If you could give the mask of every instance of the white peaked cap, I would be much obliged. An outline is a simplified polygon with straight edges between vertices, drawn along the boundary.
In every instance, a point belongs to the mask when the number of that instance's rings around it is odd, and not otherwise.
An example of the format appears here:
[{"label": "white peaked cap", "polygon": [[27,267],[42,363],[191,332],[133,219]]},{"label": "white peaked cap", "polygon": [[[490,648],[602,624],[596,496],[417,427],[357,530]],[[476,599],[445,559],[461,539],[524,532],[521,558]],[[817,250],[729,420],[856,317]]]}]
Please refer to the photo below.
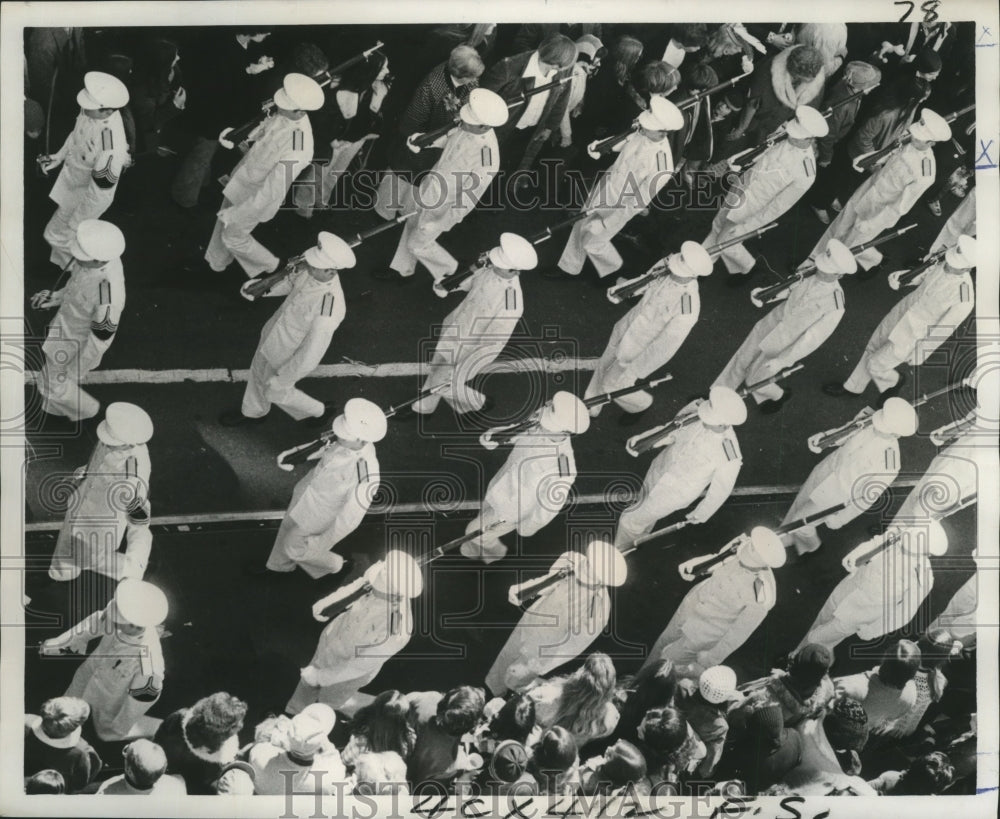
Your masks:
[{"label": "white peaked cap", "polygon": [[289,752],[301,757],[310,757],[325,747],[328,741],[328,736],[336,722],[336,716],[333,708],[324,703],[312,703],[306,707],[292,718],[288,729]]},{"label": "white peaked cap", "polygon": [[710,388],[709,401],[703,401],[698,407],[699,418],[706,424],[714,426],[724,425],[737,426],[745,422],[747,415],[747,411],[745,403],[735,391],[727,387],[721,386],[714,386]]},{"label": "white peaked cap", "polygon": [[737,678],[735,672],[727,666],[717,665],[704,670],[699,678],[699,690],[703,698],[710,703],[719,704],[731,700],[739,698],[739,694],[737,690]]},{"label": "white peaked cap", "polygon": [[120,257],[125,249],[125,239],[121,230],[111,222],[95,219],[88,219],[80,222],[70,246],[71,253],[77,259],[83,261],[102,261],[106,262]]},{"label": "white peaked cap", "polygon": [[542,428],[551,432],[566,432],[574,434],[581,434],[589,429],[590,421],[589,411],[583,401],[573,394],[565,391],[559,391],[554,394],[550,405],[546,405],[542,412],[539,422]]},{"label": "white peaked cap", "polygon": [[872,423],[875,429],[881,433],[904,437],[912,436],[916,432],[918,420],[915,410],[906,400],[898,397],[891,397],[885,401],[882,408],[875,413]]},{"label": "white peaked cap", "polygon": [[924,108],[921,112],[920,119],[909,126],[909,130],[913,137],[922,141],[939,142],[945,141],[951,138],[951,128],[947,121],[940,115],[928,108]]},{"label": "white peaked cap", "polygon": [[339,270],[353,268],[356,263],[356,258],[353,250],[347,242],[335,234],[328,232],[320,232],[317,239],[317,245],[306,250],[303,256],[304,260],[313,267],[319,269],[335,269]]},{"label": "white peaked cap", "polygon": [[786,123],[786,131],[790,137],[800,139],[825,137],[829,132],[829,125],[827,121],[819,111],[812,107],[800,104],[796,109],[795,117]]},{"label": "white peaked cap", "polygon": [[976,266],[976,252],[977,246],[976,239],[970,236],[962,234],[958,239],[956,245],[950,248],[946,251],[945,258],[946,262],[953,268],[962,270],[971,268]]},{"label": "white peaked cap", "polygon": [[827,243],[825,250],[815,260],[816,267],[820,272],[829,274],[850,275],[854,274],[858,268],[856,259],[847,246],[837,239],[830,239]]},{"label": "white peaked cap", "polygon": [[142,408],[128,402],[115,402],[107,406],[104,420],[98,425],[97,432],[98,438],[104,443],[110,446],[133,446],[146,443],[153,435],[153,424],[151,418]]},{"label": "white peaked cap", "polygon": [[753,528],[750,533],[748,547],[752,554],[750,558],[758,563],[773,569],[781,567],[786,561],[786,550],[779,536],[772,530],[765,527],[759,526]]},{"label": "white peaked cap", "polygon": [[116,589],[114,599],[116,609],[121,618],[134,625],[146,628],[158,626],[165,621],[170,606],[162,590],[150,583],[142,580],[129,578],[121,581]]},{"label": "white peaked cap", "polygon": [[105,108],[122,108],[129,102],[129,91],[122,81],[110,74],[97,71],[90,71],[84,75],[84,88],[77,94],[77,102],[83,109],[94,110]]},{"label": "white peaked cap", "polygon": [[289,73],[283,78],[282,88],[277,91],[274,96],[274,102],[281,109],[291,111],[295,110],[314,111],[319,109],[323,106],[325,99],[323,88],[313,79],[303,74],[297,73]]},{"label": "white peaked cap", "polygon": [[483,88],[477,88],[470,91],[469,100],[459,111],[462,120],[471,125],[483,125],[491,127],[498,127],[506,122],[508,118],[508,108],[504,99],[494,92]]},{"label": "white peaked cap", "polygon": [[533,245],[526,239],[515,233],[506,232],[501,234],[499,245],[491,249],[488,255],[492,264],[499,268],[522,271],[535,269],[537,262],[537,254]]},{"label": "white peaked cap", "polygon": [[605,541],[595,540],[588,545],[586,551],[587,563],[591,581],[607,586],[618,587],[624,584],[627,577],[628,570],[626,561],[621,551]]},{"label": "white peaked cap", "polygon": [[400,596],[410,599],[418,597],[423,589],[423,581],[420,566],[408,553],[397,550],[389,551],[385,559],[371,566],[365,576],[374,589],[384,594]]},{"label": "white peaked cap", "polygon": [[638,119],[640,126],[648,130],[659,131],[676,131],[683,127],[684,121],[682,112],[675,104],[663,97],[654,94],[650,99],[650,109],[642,112]]},{"label": "white peaked cap", "polygon": [[352,398],[345,403],[344,410],[333,422],[332,430],[340,438],[370,442],[376,442],[383,439],[387,431],[387,418],[380,407],[367,399],[359,398]]},{"label": "white peaked cap", "polygon": [[701,244],[693,241],[685,241],[682,245],[679,253],[672,254],[667,261],[668,268],[675,275],[686,278],[700,277],[710,275],[713,269],[713,261],[711,256]]}]

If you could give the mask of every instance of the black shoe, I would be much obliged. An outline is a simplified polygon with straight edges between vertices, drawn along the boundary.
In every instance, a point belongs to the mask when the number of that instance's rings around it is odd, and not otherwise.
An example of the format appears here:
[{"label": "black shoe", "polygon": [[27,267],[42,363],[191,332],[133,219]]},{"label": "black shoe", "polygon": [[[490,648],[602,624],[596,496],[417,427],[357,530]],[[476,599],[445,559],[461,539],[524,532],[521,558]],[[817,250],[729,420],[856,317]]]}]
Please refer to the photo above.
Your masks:
[{"label": "black shoe", "polygon": [[312,428],[319,428],[327,425],[337,412],[337,405],[331,402],[324,402],[324,412],[319,416],[303,419],[299,422],[303,427]]},{"label": "black shoe", "polygon": [[823,383],[821,390],[825,394],[832,397],[842,397],[855,394],[848,392],[840,382],[831,382]]},{"label": "black shoe", "polygon": [[619,417],[618,422],[619,426],[624,427],[630,427],[636,425],[646,414],[649,410],[644,410],[636,413],[631,413],[625,412]]},{"label": "black shoe", "polygon": [[778,399],[764,401],[757,407],[762,415],[769,415],[777,413],[782,407],[792,396],[792,391],[786,387],[782,396]]},{"label": "black shoe", "polygon": [[264,423],[268,416],[253,418],[243,415],[240,410],[229,410],[221,414],[218,419],[219,423],[223,426],[230,427],[235,427],[244,425]]}]

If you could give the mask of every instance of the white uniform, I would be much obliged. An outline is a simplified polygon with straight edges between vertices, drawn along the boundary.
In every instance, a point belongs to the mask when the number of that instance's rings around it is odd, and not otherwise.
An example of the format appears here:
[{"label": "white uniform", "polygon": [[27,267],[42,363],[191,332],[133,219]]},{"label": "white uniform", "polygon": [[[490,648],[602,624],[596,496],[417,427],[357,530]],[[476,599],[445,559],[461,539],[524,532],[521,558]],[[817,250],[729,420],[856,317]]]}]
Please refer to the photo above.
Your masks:
[{"label": "white uniform", "polygon": [[[553,564],[550,571],[555,572],[567,568],[574,570],[575,574],[566,577],[544,590],[536,601],[527,609],[494,662],[486,678],[486,683],[495,696],[504,696],[509,681],[518,689],[583,654],[607,625],[610,615],[610,596],[605,586],[592,586],[579,581],[587,562],[585,556],[577,552],[565,552]],[[507,671],[515,664],[524,665],[525,675],[518,679],[507,679]]]},{"label": "white uniform", "polygon": [[[829,529],[839,529],[873,506],[886,488],[892,484],[900,471],[900,452],[897,437],[879,433],[871,426],[856,432],[834,451],[816,465],[801,488],[782,522],[783,525],[845,502],[849,504],[845,509],[827,518],[824,523]],[[815,526],[807,526],[784,536],[786,543],[793,542],[799,554],[815,551],[822,545]]]},{"label": "white uniform", "polygon": [[[499,537],[516,530],[523,538],[532,536],[554,519],[565,505],[577,474],[571,438],[568,434],[536,432],[517,436],[513,442],[513,448],[507,460],[490,482],[485,493],[480,513],[467,526],[466,533],[489,526],[501,519],[506,522],[477,541],[483,553],[497,560],[508,551]],[[554,442],[548,435],[562,439]]]},{"label": "white uniform", "polygon": [[270,295],[287,295],[284,301],[262,330],[259,343],[253,359],[241,409],[242,414],[248,417],[264,417],[274,403],[296,420],[322,416],[325,404],[296,388],[296,382],[313,372],[326,353],[333,335],[346,315],[346,304],[338,275],[327,282],[321,282],[311,276],[306,269],[301,269],[275,287]]},{"label": "white uniform", "polygon": [[[737,438],[731,426],[717,433],[698,420],[676,431],[674,442],[665,447],[653,460],[644,479],[642,497],[621,515],[615,538],[615,547],[626,550],[635,539],[652,531],[656,522],[689,505],[704,491],[705,496],[691,514],[704,521],[709,519],[731,494],[742,465],[742,457]],[[682,415],[695,405],[690,405],[677,415]]]},{"label": "white uniform", "polygon": [[58,152],[52,156],[63,160],[62,168],[49,196],[59,206],[44,229],[44,239],[52,246],[50,260],[62,268],[73,259],[70,249],[80,222],[89,219],[98,219],[112,203],[120,176],[130,160],[126,136],[120,113],[116,110],[107,118],[102,120],[91,118],[81,111],[77,118],[74,129]]},{"label": "white uniform", "polygon": [[127,531],[127,511],[131,505],[148,497],[151,467],[147,445],[112,447],[98,441],[86,468],[86,476],[75,488],[67,505],[67,513],[59,533],[49,571],[50,578],[66,582],[76,578],[84,568],[111,575],[111,566],[117,565],[119,547]]},{"label": "white uniform", "polygon": [[268,221],[276,215],[291,185],[313,158],[313,137],[308,114],[294,120],[280,114],[274,114],[266,119],[249,136],[253,145],[234,170],[223,192],[224,200],[204,258],[212,269],[221,272],[236,258],[249,278],[276,270],[279,262],[278,258],[252,237],[251,233],[259,223]]},{"label": "white uniform", "polygon": [[976,195],[974,186],[966,195],[946,222],[928,251],[930,253],[936,253],[940,248],[955,246],[960,236],[965,235],[974,237],[976,233]]},{"label": "white uniform", "polygon": [[652,141],[641,133],[634,133],[625,140],[615,162],[600,178],[588,197],[584,209],[595,211],[574,224],[558,265],[561,270],[576,276],[582,271],[585,260],[589,257],[601,278],[621,268],[623,260],[610,240],[637,214],[648,207],[660,190],[673,175],[674,165],[668,139]]},{"label": "white uniform", "polygon": [[[639,379],[647,377],[669,362],[683,343],[699,318],[700,310],[699,290],[696,278],[676,278],[666,275],[650,284],[638,304],[616,323],[606,348],[598,362],[585,394],[585,399],[631,386]],[[627,412],[640,412],[648,408],[653,399],[647,392],[637,392],[615,399],[615,403]],[[595,417],[600,414],[601,407],[590,409],[590,414]]]},{"label": "white uniform", "polygon": [[[909,211],[924,192],[934,183],[936,168],[933,151],[929,149],[922,151],[909,142],[890,155],[886,162],[864,181],[825,232],[810,255],[814,257],[821,253],[830,239],[836,238],[850,248],[869,241],[896,225],[899,219]],[[883,255],[875,248],[870,248],[856,256],[859,266],[867,270],[879,264]]]},{"label": "white uniform", "polygon": [[[789,290],[788,298],[758,322],[714,383],[736,390],[743,384],[752,384],[766,379],[801,360],[816,350],[835,330],[844,314],[845,301],[841,285],[836,281],[822,281],[815,275],[794,283]],[[777,383],[753,392],[753,398],[758,404],[764,401],[781,399],[784,391]]]},{"label": "white uniform", "polygon": [[491,183],[499,168],[499,149],[496,136],[492,128],[481,134],[474,134],[459,126],[449,135],[440,158],[415,191],[411,188],[406,195],[414,200],[404,204],[404,213],[416,208],[417,213],[406,222],[390,267],[404,276],[413,276],[418,261],[426,266],[436,282],[457,270],[458,262],[437,241],[438,237],[458,224],[472,212]]},{"label": "white uniform", "polygon": [[924,474],[901,505],[894,518],[893,525],[901,526],[911,522],[929,517],[937,519],[964,498],[978,491],[980,475],[988,474],[990,452],[984,448],[984,437],[982,433],[966,435],[938,453],[932,461]]},{"label": "white uniform", "polygon": [[360,525],[379,486],[379,465],[373,444],[366,443],[356,451],[334,442],[324,450],[317,465],[296,484],[290,505],[284,517],[266,567],[273,571],[293,571],[297,564],[315,579],[340,570],[343,560],[330,551]]},{"label": "white uniform", "polygon": [[45,363],[38,385],[43,401],[42,407],[46,412],[76,421],[95,416],[101,407],[99,401],[79,386],[81,379],[97,367],[114,339],[125,303],[125,285],[121,259],[113,259],[101,267],[83,267],[73,260],[69,280],[61,291],[62,301],[48,331],[43,347]]},{"label": "white uniform", "polygon": [[144,716],[160,697],[165,671],[159,636],[156,627],[146,628],[140,635],[133,637],[121,633],[113,621],[113,601],[105,610],[96,612],[73,628],[56,638],[56,642],[77,651],[83,651],[90,640],[100,637],[100,643],[77,670],[64,696],[81,698],[91,705],[91,715],[96,733],[103,741],[117,741],[153,735],[159,721]]},{"label": "white uniform", "polygon": [[844,384],[845,390],[860,394],[872,381],[881,393],[895,386],[900,378],[895,368],[905,362],[918,367],[936,350],[973,311],[975,300],[974,286],[969,272],[953,273],[944,272],[944,260],[924,273],[917,288],[899,301],[877,327],[867,344],[858,365]]},{"label": "white uniform", "polygon": [[[355,602],[348,610],[332,620],[321,634],[316,651],[309,665],[302,669],[300,682],[286,708],[287,713],[296,714],[312,702],[323,702],[336,709],[345,703],[364,686],[373,680],[386,662],[406,646],[413,631],[411,604],[408,599],[393,599],[373,592]],[[345,594],[351,594],[367,582],[363,577],[342,588]]]},{"label": "white uniform", "polygon": [[927,631],[939,628],[947,629],[955,640],[960,640],[966,648],[975,645],[977,630],[983,618],[978,612],[980,577],[978,570],[963,584],[951,599],[945,608],[930,625]]},{"label": "white uniform", "polygon": [[433,413],[442,397],[460,414],[482,409],[486,397],[466,384],[500,355],[517,326],[523,312],[523,300],[519,277],[503,278],[488,264],[472,276],[470,290],[463,300],[444,320],[440,338],[435,349],[428,376],[423,386],[425,390],[452,380],[451,388],[413,404],[414,412]]},{"label": "white uniform", "polygon": [[[727,193],[723,206],[714,219],[710,234],[700,243],[707,248],[757,229],[777,219],[793,207],[812,185],[816,177],[815,151],[811,144],[806,147],[797,147],[787,140],[775,144],[761,155],[755,165],[742,175],[738,184]],[[755,259],[741,243],[722,251],[721,257],[729,273],[747,273],[754,267]]]},{"label": "white uniform", "polygon": [[[680,666],[686,666],[683,676],[696,678],[708,667],[721,664],[734,651],[741,646],[762,622],[776,601],[776,586],[772,570],[766,567],[755,569],[745,568],[735,556],[721,563],[708,578],[698,583],[686,596],[663,632],[651,648],[644,667],[665,658]],[[708,654],[698,661],[701,652]]]},{"label": "white uniform", "polygon": [[898,546],[892,546],[877,555],[866,565],[860,566],[837,585],[800,644],[818,643],[832,649],[853,633],[863,640],[873,640],[904,627],[909,623],[931,590],[934,580],[931,565],[926,556],[909,553]]}]

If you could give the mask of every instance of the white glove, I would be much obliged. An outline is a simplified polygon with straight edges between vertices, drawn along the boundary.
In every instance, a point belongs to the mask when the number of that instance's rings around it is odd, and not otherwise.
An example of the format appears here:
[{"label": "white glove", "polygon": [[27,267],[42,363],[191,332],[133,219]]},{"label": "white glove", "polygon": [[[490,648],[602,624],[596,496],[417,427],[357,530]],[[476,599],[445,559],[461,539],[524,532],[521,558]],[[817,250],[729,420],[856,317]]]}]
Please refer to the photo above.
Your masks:
[{"label": "white glove", "polygon": [[741,59],[741,65],[742,73],[751,73],[754,68],[754,64],[752,60],[747,55],[743,55]]},{"label": "white glove", "polygon": [[707,519],[701,515],[697,509],[696,509],[689,513],[688,513],[685,519],[687,523],[696,525],[699,524],[703,524]]},{"label": "white glove", "polygon": [[186,103],[186,91],[183,87],[179,87],[175,93],[173,101],[174,106],[179,110],[184,110]]},{"label": "white glove", "polygon": [[372,83],[372,94],[369,107],[371,112],[378,113],[385,98],[389,90],[388,86],[382,80],[377,80]]},{"label": "white glove", "polygon": [[235,148],[235,143],[234,143],[226,138],[228,134],[235,130],[231,127],[227,127],[218,135],[218,143],[228,150]]},{"label": "white glove", "polygon": [[595,151],[594,146],[598,143],[595,141],[587,145],[587,153],[590,158],[594,160],[598,160],[600,158],[600,154]]},{"label": "white glove", "polygon": [[326,598],[323,598],[312,605],[312,617],[319,622],[328,622],[330,618],[321,614],[328,604]]},{"label": "white glove", "polygon": [[87,466],[86,465],[78,467],[74,472],[73,475],[74,480],[81,481],[85,479],[87,474]]},{"label": "white glove", "polygon": [[420,153],[422,149],[418,146],[413,143],[413,140],[417,137],[422,135],[422,131],[408,136],[406,141],[406,145],[409,150],[414,153]]},{"label": "white glove", "polygon": [[891,289],[895,291],[899,290],[901,286],[901,281],[900,281],[902,274],[906,271],[900,270],[891,273],[888,277],[888,283]]},{"label": "white glove", "polygon": [[49,290],[42,290],[32,296],[30,304],[33,309],[49,309],[61,305],[63,298],[62,291],[53,292]]},{"label": "white glove", "polygon": [[479,440],[480,444],[487,450],[494,450],[498,448],[498,443],[487,437],[487,433],[485,432],[480,435]]},{"label": "white glove", "polygon": [[248,65],[245,70],[248,75],[255,75],[261,73],[274,67],[274,61],[272,57],[268,56],[262,56],[254,63]]},{"label": "white glove", "polygon": [[842,565],[845,571],[852,575],[857,569],[856,557],[853,551],[844,557],[842,561]]},{"label": "white glove", "polygon": [[61,164],[63,160],[61,156],[40,156],[38,159],[39,166],[44,173],[47,173]]},{"label": "white glove", "polygon": [[521,605],[517,597],[517,592],[521,587],[517,584],[510,586],[508,592],[507,599],[510,604],[516,607]]}]

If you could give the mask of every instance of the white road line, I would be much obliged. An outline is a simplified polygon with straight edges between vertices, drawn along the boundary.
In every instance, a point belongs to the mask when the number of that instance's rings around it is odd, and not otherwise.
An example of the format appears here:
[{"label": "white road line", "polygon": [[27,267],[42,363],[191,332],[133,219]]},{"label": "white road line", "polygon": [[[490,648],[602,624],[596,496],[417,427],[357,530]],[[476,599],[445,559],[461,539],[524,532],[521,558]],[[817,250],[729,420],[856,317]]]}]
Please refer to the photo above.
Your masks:
[{"label": "white road line", "polygon": [[[159,516],[151,519],[151,526],[199,525],[210,523],[268,521],[280,520],[284,515],[284,510],[255,511]],[[773,495],[792,495],[798,492],[800,485],[760,485],[754,486],[736,487],[731,494],[732,497],[753,497]],[[424,503],[401,503],[392,507],[391,515],[419,514],[435,511],[434,507]],[[58,530],[62,524],[61,520],[29,523],[23,527],[26,533]],[[448,514],[454,512],[478,512],[481,506],[480,501],[465,501],[447,505]],[[605,504],[610,499],[604,494],[581,495],[574,503],[585,505]],[[917,479],[899,480],[892,485],[892,489],[911,489],[916,485]],[[616,504],[636,498],[634,494],[625,493],[613,496]]]},{"label": "white road line", "polygon": [[[250,369],[209,368],[205,369],[180,369],[158,370],[137,369],[97,370],[90,372],[80,382],[86,385],[129,384],[137,383],[158,384],[193,382],[207,383],[216,382],[238,383],[248,381]],[[426,374],[428,365],[417,362],[396,362],[383,364],[347,363],[320,365],[308,378],[379,377],[396,377]],[[596,368],[597,358],[530,358],[494,362],[483,369],[485,373],[539,372],[554,373],[580,370],[591,371]],[[25,371],[25,383],[35,383],[39,376],[39,371]]]}]

